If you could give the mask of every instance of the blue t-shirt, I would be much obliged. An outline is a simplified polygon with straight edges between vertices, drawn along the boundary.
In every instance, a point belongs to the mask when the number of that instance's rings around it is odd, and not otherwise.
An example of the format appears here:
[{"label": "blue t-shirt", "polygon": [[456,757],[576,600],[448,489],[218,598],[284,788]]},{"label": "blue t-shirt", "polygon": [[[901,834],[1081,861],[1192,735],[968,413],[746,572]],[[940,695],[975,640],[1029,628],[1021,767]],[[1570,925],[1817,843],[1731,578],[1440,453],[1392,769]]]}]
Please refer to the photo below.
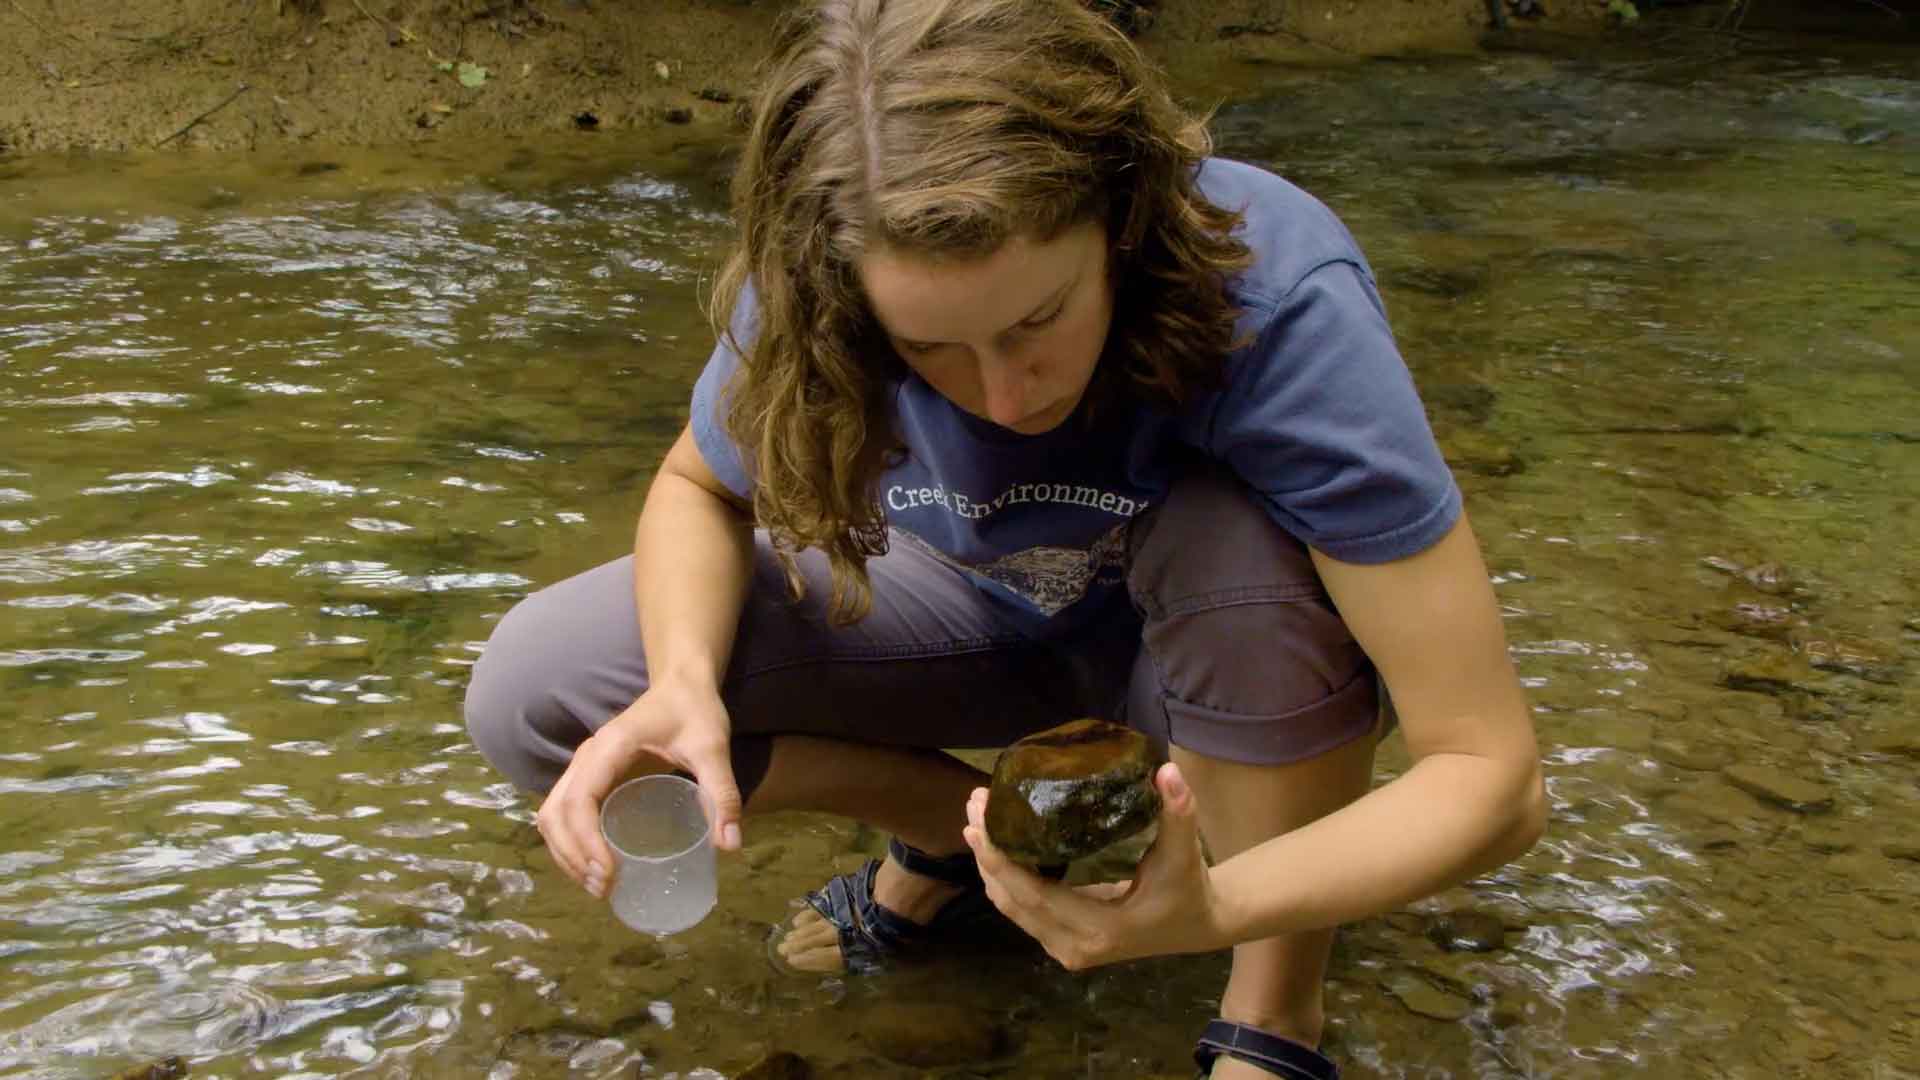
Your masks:
[{"label": "blue t-shirt", "polygon": [[[1221,389],[1193,396],[1177,412],[1142,404],[1101,409],[1091,428],[1077,416],[1044,435],[1024,436],[967,414],[911,373],[897,385],[893,420],[909,455],[882,476],[880,491],[893,543],[913,543],[965,573],[1036,636],[1053,636],[1081,623],[1123,592],[1127,524],[1163,498],[1180,460],[1196,451],[1227,465],[1254,491],[1277,523],[1304,542],[1343,562],[1380,563],[1415,554],[1441,539],[1461,513],[1460,493],[1435,444],[1424,410],[1393,339],[1369,266],[1346,228],[1327,207],[1287,181],[1248,164],[1209,158],[1196,175],[1205,198],[1245,216],[1238,235],[1252,250],[1253,264],[1229,282],[1230,298],[1242,312]],[[739,361],[722,341],[696,384],[690,421],[698,447],[718,480],[745,498],[750,486],[739,449],[726,433],[724,391]],[[732,317],[736,335],[749,341],[756,313],[746,292]]]}]

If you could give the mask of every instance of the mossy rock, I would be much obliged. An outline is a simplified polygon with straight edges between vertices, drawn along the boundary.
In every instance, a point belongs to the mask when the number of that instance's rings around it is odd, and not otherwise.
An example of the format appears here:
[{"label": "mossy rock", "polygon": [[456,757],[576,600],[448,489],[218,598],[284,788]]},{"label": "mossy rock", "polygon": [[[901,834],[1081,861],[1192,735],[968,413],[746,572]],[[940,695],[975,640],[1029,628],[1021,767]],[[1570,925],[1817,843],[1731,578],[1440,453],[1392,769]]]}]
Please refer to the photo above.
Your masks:
[{"label": "mossy rock", "polygon": [[988,836],[997,847],[1016,860],[1035,866],[1060,866],[1099,851],[1146,828],[1157,820],[1162,803],[1152,778],[1159,761],[1149,740],[1129,728],[1095,719],[1080,719],[1024,738],[1001,752],[993,771],[986,820]]}]

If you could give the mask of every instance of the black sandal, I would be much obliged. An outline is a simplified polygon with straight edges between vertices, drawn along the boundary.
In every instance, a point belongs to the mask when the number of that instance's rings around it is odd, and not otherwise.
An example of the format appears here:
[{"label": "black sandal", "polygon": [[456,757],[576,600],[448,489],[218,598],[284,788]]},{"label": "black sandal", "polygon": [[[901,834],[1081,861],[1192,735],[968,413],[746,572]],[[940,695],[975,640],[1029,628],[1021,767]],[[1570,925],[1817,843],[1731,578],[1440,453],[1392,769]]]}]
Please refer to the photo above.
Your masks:
[{"label": "black sandal", "polygon": [[1223,1055],[1254,1065],[1284,1080],[1339,1080],[1339,1070],[1332,1061],[1316,1051],[1291,1040],[1223,1019],[1213,1019],[1207,1026],[1195,1049],[1194,1057],[1201,1079],[1209,1076],[1215,1060]]},{"label": "black sandal", "polygon": [[[870,860],[858,870],[835,877],[804,898],[806,903],[836,929],[846,973],[862,975],[883,969],[892,959],[946,945],[975,945],[1018,940],[1021,932],[989,900],[971,850],[940,858],[911,847],[896,838],[889,841],[888,855],[906,871],[957,887],[962,891],[947,901],[927,924],[913,923],[875,902],[872,892],[881,860]],[[783,970],[792,970],[777,953],[778,934],[771,941],[770,955]]]}]

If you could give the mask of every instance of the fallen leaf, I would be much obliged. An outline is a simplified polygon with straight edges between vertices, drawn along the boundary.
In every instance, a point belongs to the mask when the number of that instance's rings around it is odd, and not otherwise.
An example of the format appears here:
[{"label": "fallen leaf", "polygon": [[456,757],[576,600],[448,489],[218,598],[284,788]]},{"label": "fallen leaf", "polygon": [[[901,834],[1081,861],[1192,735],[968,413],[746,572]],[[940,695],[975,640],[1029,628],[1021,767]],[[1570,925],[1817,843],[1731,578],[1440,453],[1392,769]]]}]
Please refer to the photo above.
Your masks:
[{"label": "fallen leaf", "polygon": [[432,112],[442,114],[450,114],[455,111],[453,106],[444,102],[435,101],[428,104],[427,108]]},{"label": "fallen leaf", "polygon": [[458,69],[458,78],[461,84],[469,88],[478,88],[486,82],[489,76],[488,68],[469,62],[461,62]]}]

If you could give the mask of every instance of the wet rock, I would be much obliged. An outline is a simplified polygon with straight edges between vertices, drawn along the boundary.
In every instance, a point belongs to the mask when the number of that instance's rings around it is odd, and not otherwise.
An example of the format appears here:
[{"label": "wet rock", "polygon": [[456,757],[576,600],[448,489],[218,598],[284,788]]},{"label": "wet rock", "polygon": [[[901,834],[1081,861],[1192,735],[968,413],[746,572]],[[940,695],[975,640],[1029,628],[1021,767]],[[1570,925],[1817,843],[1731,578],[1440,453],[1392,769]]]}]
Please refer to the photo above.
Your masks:
[{"label": "wet rock", "polygon": [[1655,738],[1651,744],[1651,752],[1655,759],[1674,767],[1691,771],[1706,772],[1716,772],[1733,762],[1733,751],[1723,746],[1697,743],[1673,737]]},{"label": "wet rock", "polygon": [[1824,787],[1770,766],[1746,764],[1734,764],[1722,770],[1722,775],[1733,785],[1764,801],[1801,813],[1821,812],[1831,809],[1833,800],[1830,792]]},{"label": "wet rock", "polygon": [[1910,912],[1904,913],[1882,911],[1874,914],[1870,920],[1876,934],[1885,939],[1895,941],[1911,940],[1920,929],[1920,917]]},{"label": "wet rock", "polygon": [[1801,834],[1801,841],[1809,850],[1822,854],[1842,854],[1855,850],[1859,842],[1851,831],[1840,826],[1827,824],[1810,823]]},{"label": "wet rock", "polygon": [[1441,383],[1421,389],[1422,396],[1431,408],[1457,416],[1461,422],[1474,426],[1484,426],[1491,418],[1498,399],[1496,393],[1491,387],[1475,382]]},{"label": "wet rock", "polygon": [[1785,653],[1771,653],[1731,662],[1723,674],[1721,683],[1729,689],[1780,695],[1798,691],[1804,692],[1814,688],[1814,676],[1810,666],[1803,657]]},{"label": "wet rock", "polygon": [[916,1002],[880,1002],[868,1010],[853,1027],[861,1031],[866,1044],[876,1053],[897,1063],[923,1068],[940,1068],[987,1061],[1005,1055],[1013,1046],[1009,1032],[991,1016],[979,1010],[948,1004]]},{"label": "wet rock", "polygon": [[1066,864],[1139,832],[1157,821],[1161,800],[1151,781],[1157,764],[1150,742],[1136,731],[1100,720],[1080,719],[1030,736],[1009,746],[995,762],[985,825],[992,842],[1013,858],[1033,865]]},{"label": "wet rock", "polygon": [[1789,607],[1774,604],[1752,603],[1738,603],[1731,608],[1718,614],[1713,621],[1721,628],[1731,632],[1771,641],[1785,642],[1792,635],[1805,627],[1805,621]]},{"label": "wet rock", "polygon": [[1455,267],[1409,266],[1388,271],[1385,283],[1391,287],[1405,289],[1447,299],[1455,299],[1480,291],[1486,287],[1489,276],[1485,267]]},{"label": "wet rock", "polygon": [[[1753,797],[1726,784],[1709,781],[1677,794],[1665,802],[1667,810],[1675,822],[1697,827],[1699,821],[1743,831],[1756,823],[1760,810]],[[1721,835],[1706,829],[1701,835],[1717,837]]]},{"label": "wet rock", "polygon": [[1407,934],[1421,934],[1427,931],[1430,922],[1424,917],[1410,912],[1396,912],[1385,915],[1384,920],[1395,929]]},{"label": "wet rock", "polygon": [[813,1070],[807,1061],[796,1054],[784,1051],[774,1051],[749,1066],[736,1076],[734,1080],[811,1080]]},{"label": "wet rock", "polygon": [[1886,685],[1897,685],[1900,679],[1901,665],[1899,658],[1878,642],[1850,635],[1824,634],[1814,636],[1810,634],[1798,636],[1797,645],[1811,667],[1819,670],[1843,673]]},{"label": "wet rock", "polygon": [[1787,718],[1799,723],[1829,725],[1843,717],[1845,713],[1843,706],[1820,695],[1803,692],[1793,692],[1780,697]]},{"label": "wet rock", "polygon": [[1410,1011],[1418,1015],[1444,1022],[1453,1022],[1462,1019],[1471,1011],[1472,1003],[1465,998],[1440,990],[1416,974],[1402,971],[1388,978],[1384,985],[1388,992]]},{"label": "wet rock", "polygon": [[1645,753],[1650,750],[1653,742],[1654,721],[1649,716],[1633,713],[1621,713],[1606,709],[1589,709],[1572,719],[1567,738],[1582,745],[1608,748],[1633,753]]},{"label": "wet rock", "polygon": [[1861,747],[1865,752],[1915,758],[1920,758],[1920,732],[1885,732],[1870,737],[1864,741]]},{"label": "wet rock", "polygon": [[115,1074],[112,1080],[175,1080],[190,1075],[190,1069],[186,1061],[178,1056],[169,1056],[163,1060],[135,1067]]},{"label": "wet rock", "polygon": [[1512,475],[1526,470],[1526,463],[1519,453],[1509,444],[1482,431],[1471,429],[1455,429],[1440,442],[1444,458],[1453,466],[1479,475],[1499,477]]},{"label": "wet rock", "polygon": [[1451,952],[1490,952],[1502,948],[1505,943],[1505,924],[1496,916],[1480,912],[1463,911],[1442,914],[1434,917],[1427,929],[1427,937],[1444,950]]}]

